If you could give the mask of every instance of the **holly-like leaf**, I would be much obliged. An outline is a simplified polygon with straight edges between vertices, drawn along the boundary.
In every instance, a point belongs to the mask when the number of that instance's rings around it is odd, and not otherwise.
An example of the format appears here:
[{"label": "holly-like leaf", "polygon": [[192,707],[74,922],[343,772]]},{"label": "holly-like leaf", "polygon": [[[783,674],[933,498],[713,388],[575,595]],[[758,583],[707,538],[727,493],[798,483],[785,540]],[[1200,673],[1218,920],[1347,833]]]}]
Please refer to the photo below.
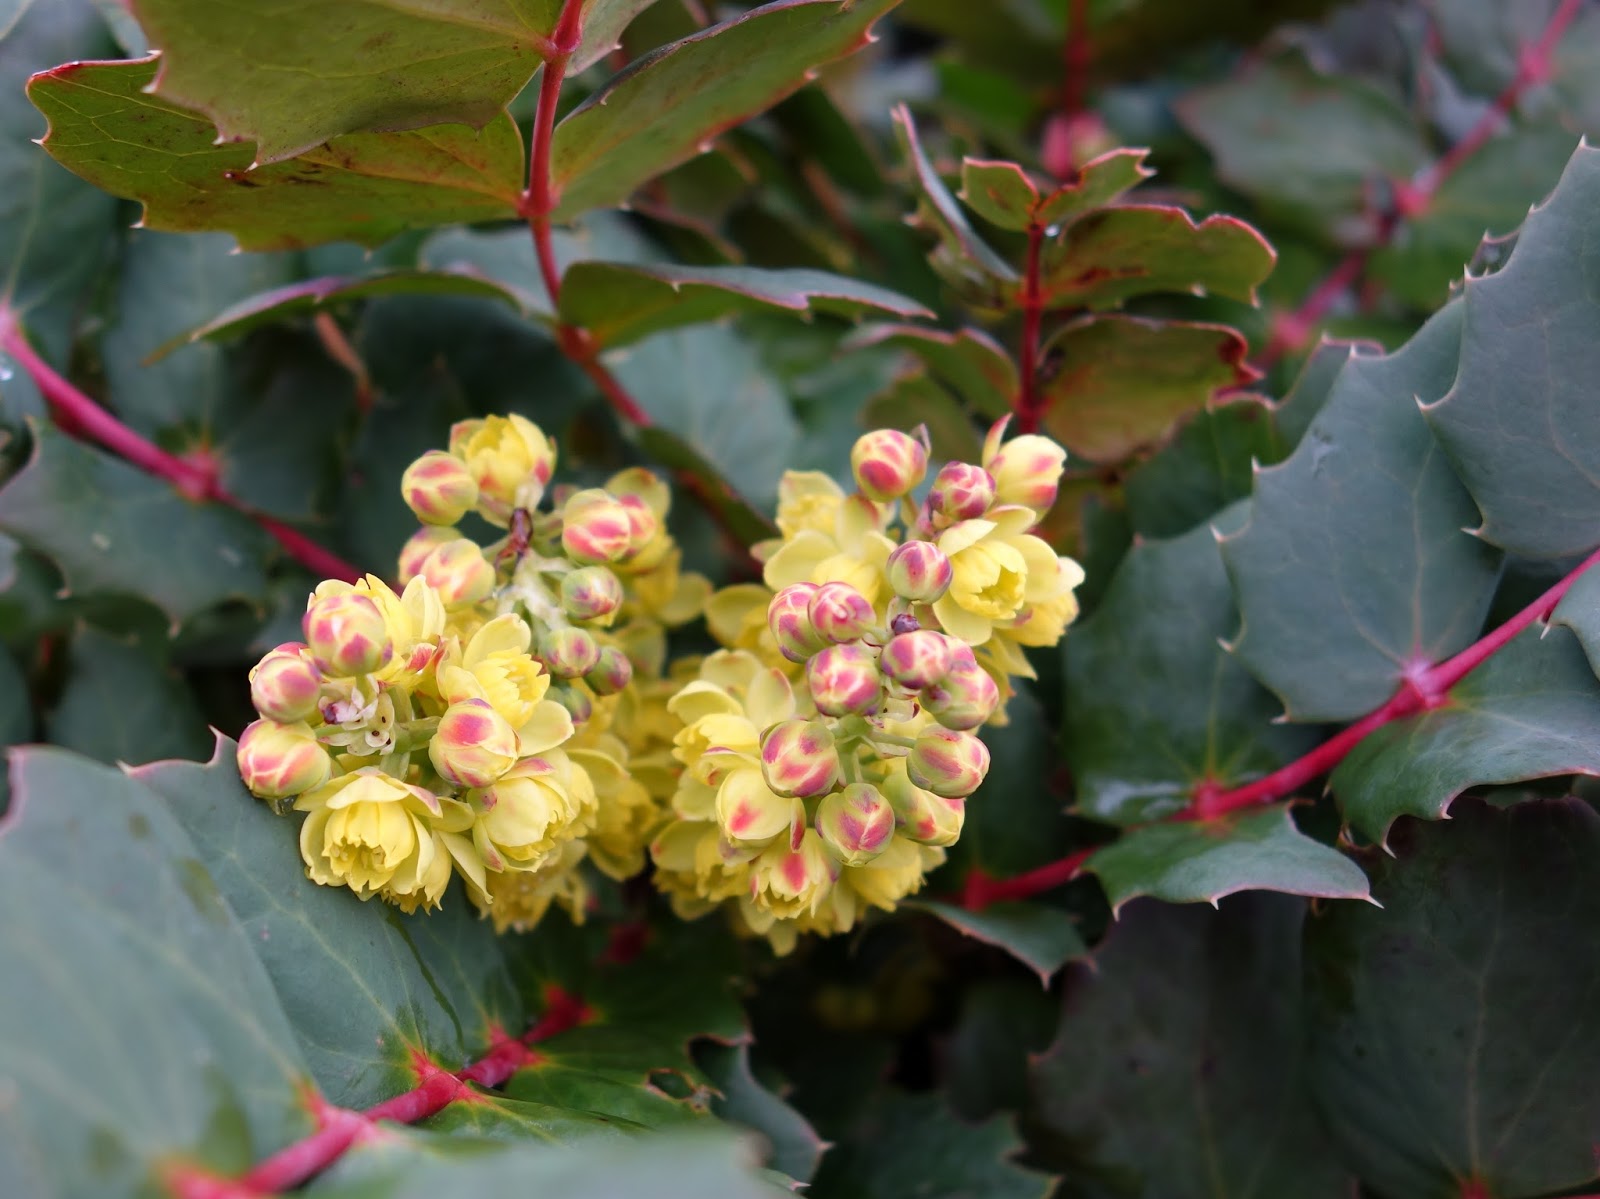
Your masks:
[{"label": "holly-like leaf", "polygon": [[1088,949],[1070,915],[1065,910],[1036,903],[1000,903],[975,911],[931,900],[910,902],[906,905],[926,911],[968,936],[1006,951],[1036,973],[1044,986],[1067,961],[1088,955]]},{"label": "holly-like leaf", "polygon": [[1014,231],[1024,231],[1035,223],[1034,212],[1040,200],[1038,185],[1018,163],[967,158],[962,160],[960,199],[977,214],[997,227]]},{"label": "holly-like leaf", "polygon": [[1238,891],[1261,890],[1324,898],[1367,899],[1369,886],[1360,867],[1338,851],[1298,831],[1287,804],[1257,810],[1242,810],[1209,820],[1161,823],[1131,830],[1090,857],[1083,868],[1099,877],[1115,912],[1131,899],[1146,896],[1173,903],[1215,902]]},{"label": "holly-like leaf", "polygon": [[1325,403],[1289,459],[1259,473],[1248,525],[1222,545],[1243,618],[1237,658],[1281,698],[1292,720],[1351,720],[1382,704],[1412,672],[1462,649],[1479,634],[1498,578],[1500,555],[1467,532],[1476,510],[1417,408],[1449,387],[1462,339],[1459,303],[1441,311],[1402,349],[1387,357],[1358,353],[1342,368]]},{"label": "holly-like leaf", "polygon": [[1124,501],[1133,527],[1143,537],[1172,537],[1181,535],[1235,501],[1249,497],[1254,484],[1254,464],[1269,464],[1283,457],[1283,443],[1272,408],[1248,396],[1198,413],[1180,429],[1173,441],[1129,473],[1124,485]]},{"label": "holly-like leaf", "polygon": [[1231,216],[1213,215],[1196,224],[1182,208],[1156,205],[1121,205],[1084,215],[1044,247],[1040,283],[1044,303],[1050,308],[1112,308],[1135,296],[1163,292],[1210,293],[1255,304],[1257,286],[1269,275],[1277,257],[1265,239],[1248,224]]},{"label": "holly-like leaf", "polygon": [[921,428],[927,430],[930,455],[937,461],[977,462],[981,455],[981,439],[968,413],[952,393],[926,373],[917,371],[898,378],[885,390],[873,396],[855,412],[848,431],[852,443],[860,428],[891,428],[914,434]]},{"label": "holly-like leaf", "polygon": [[1059,1017],[1059,1001],[1049,991],[1019,977],[981,979],[963,991],[960,1015],[944,1046],[943,1059],[950,1103],[957,1114],[968,1120],[984,1119],[1001,1110],[1022,1109],[1027,1099],[1029,1062],[1050,1046]]},{"label": "holly-like leaf", "polygon": [[263,560],[269,544],[264,533],[244,516],[222,507],[188,501],[166,484],[100,451],[74,442],[50,427],[31,423],[33,450],[26,467],[0,489],[0,529],[55,563],[73,593],[131,595],[150,600],[175,623],[228,599],[258,600],[266,588]]},{"label": "holly-like leaf", "polygon": [[[1234,785],[1264,774],[1310,748],[1318,740],[1314,731],[1270,723],[1278,708],[1272,698],[1218,643],[1236,627],[1235,609],[1212,528],[1203,526],[1175,540],[1142,542],[1126,554],[1093,615],[1076,627],[1066,641],[1066,713],[1063,754],[1078,786],[1078,808],[1086,815],[1122,825],[1158,819],[1184,807],[1198,784]],[[1234,528],[1244,515],[1239,504],[1217,519],[1219,528]]]},{"label": "holly-like leaf", "polygon": [[106,763],[138,764],[161,758],[204,758],[213,744],[192,692],[181,678],[141,647],[88,626],[75,633],[68,650],[66,683],[54,708],[49,714],[45,726],[50,741]]},{"label": "holly-like leaf", "polygon": [[1527,217],[1508,262],[1499,271],[1466,284],[1459,371],[1449,393],[1425,411],[1428,420],[1483,515],[1478,535],[1491,544],[1532,558],[1586,552],[1600,540],[1600,420],[1591,401],[1590,381],[1600,369],[1600,347],[1590,335],[1600,315],[1600,300],[1588,283],[1600,249],[1590,250],[1600,202],[1600,149],[1582,146],[1575,152],[1550,199]]},{"label": "holly-like leaf", "polygon": [[586,329],[601,347],[612,347],[636,341],[662,330],[713,321],[739,311],[820,312],[852,317],[877,311],[902,318],[931,317],[932,313],[917,302],[881,287],[816,270],[766,270],[749,267],[704,267],[632,265],[589,261],[575,264],[561,280],[560,315],[566,323]]},{"label": "holly-like leaf", "polygon": [[1149,151],[1138,149],[1115,149],[1094,158],[1081,166],[1074,182],[1063,184],[1044,196],[1034,218],[1047,228],[1072,221],[1090,210],[1111,204],[1155,173],[1143,165]]},{"label": "holly-like leaf", "polygon": [[1003,348],[989,335],[978,329],[965,328],[952,332],[907,325],[875,325],[862,330],[846,342],[847,350],[886,345],[907,351],[922,360],[934,378],[952,389],[977,411],[993,418],[1009,412],[1020,388],[1015,364]]},{"label": "holly-like leaf", "polygon": [[1360,350],[1366,349],[1373,353],[1381,353],[1383,348],[1375,343],[1359,343],[1323,339],[1306,357],[1292,385],[1274,409],[1274,422],[1287,448],[1292,448],[1302,439],[1311,422],[1324,406],[1345,363]]},{"label": "holly-like leaf", "polygon": [[112,63],[69,63],[33,77],[27,95],[51,122],[44,148],[60,163],[105,191],[144,203],[143,226],[154,230],[230,232],[246,250],[288,249],[346,238],[373,247],[405,229],[438,224],[514,217],[523,182],[524,159],[521,136],[509,115],[499,116],[478,132],[456,125],[409,132],[348,134],[289,160],[253,167],[255,152],[248,143],[215,143],[215,131],[207,120],[146,93],[156,74],[157,59]]},{"label": "holly-like leaf", "polygon": [[1236,331],[1220,325],[1154,321],[1136,317],[1102,316],[1071,323],[1049,340],[1044,351],[1050,374],[1043,388],[1048,405],[1044,420],[1046,430],[1078,457],[1096,463],[1120,462],[1138,448],[1161,441],[1180,417],[1206,405],[1221,389],[1251,383],[1258,375],[1245,363],[1248,345]]},{"label": "holly-like leaf", "polygon": [[1079,168],[1076,179],[1041,193],[1038,183],[1015,162],[963,159],[961,198],[977,213],[1000,228],[1023,232],[1033,224],[1049,229],[1066,225],[1090,211],[1111,204],[1154,173],[1142,165],[1149,151],[1119,148],[1092,159]]},{"label": "holly-like leaf", "polygon": [[1560,601],[1549,618],[1549,624],[1568,628],[1576,635],[1593,670],[1600,676],[1600,572],[1591,567],[1577,578]]},{"label": "holly-like leaf", "polygon": [[1600,817],[1580,799],[1533,801],[1502,810],[1476,803],[1458,805],[1452,819],[1443,823],[1401,822],[1390,839],[1394,858],[1375,854],[1370,866],[1377,907],[1337,904],[1310,921],[1306,941],[1310,1071],[1319,1106],[1346,1159],[1376,1193],[1422,1199],[1455,1199],[1468,1181],[1481,1193],[1515,1199],[1557,1194],[1595,1181],[1594,1132],[1600,1125],[1600,1093],[1592,1084],[1600,1065],[1600,1030],[1593,1019],[1594,997],[1600,990],[1600,893],[1593,884],[1600,857]]},{"label": "holly-like leaf", "polygon": [[800,1113],[761,1082],[752,1071],[748,1044],[726,1045],[707,1042],[696,1055],[696,1060],[721,1094],[713,1103],[713,1110],[723,1120],[752,1129],[764,1138],[767,1148],[763,1164],[801,1184],[811,1181],[828,1146]]},{"label": "holly-like leaf", "polygon": [[872,24],[899,0],[777,0],[648,54],[594,93],[557,126],[552,147],[552,190],[559,199],[555,218],[565,220],[591,209],[621,205],[639,185],[694,156],[718,134],[773,105],[808,82],[819,66],[852,53],[870,42]]},{"label": "holly-like leaf", "polygon": [[1075,967],[1069,977],[1057,1043],[1032,1066],[1031,1150],[1041,1161],[1102,1185],[1096,1193],[1161,1196],[1165,1199],[1247,1199],[1251,1196],[1293,1195],[1300,1199],[1347,1199],[1355,1187],[1329,1147],[1306,1087],[1300,987],[1303,902],[1280,895],[1231,897],[1217,910],[1140,901],[1125,910],[1090,964]]},{"label": "holly-like leaf", "polygon": [[1457,796],[1471,787],[1574,774],[1600,775],[1600,686],[1574,638],[1563,630],[1525,632],[1454,687],[1443,705],[1429,712],[1386,725],[1363,739],[1337,769],[1330,782],[1348,822],[1365,837],[1382,844],[1398,815],[1443,819]]}]

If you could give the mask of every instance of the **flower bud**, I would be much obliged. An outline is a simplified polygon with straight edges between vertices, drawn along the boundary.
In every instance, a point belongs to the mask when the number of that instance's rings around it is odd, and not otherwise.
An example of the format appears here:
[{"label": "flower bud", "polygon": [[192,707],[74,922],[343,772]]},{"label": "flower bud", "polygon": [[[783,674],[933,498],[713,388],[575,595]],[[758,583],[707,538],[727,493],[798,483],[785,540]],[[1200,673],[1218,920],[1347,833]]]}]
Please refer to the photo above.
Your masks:
[{"label": "flower bud", "polygon": [[619,501],[601,489],[587,489],[575,493],[568,498],[562,510],[563,527],[561,537],[563,548],[574,561],[585,564],[601,564],[622,561],[633,552],[633,528],[629,510]]},{"label": "flower bud", "polygon": [[828,582],[817,588],[808,601],[807,615],[812,626],[820,637],[829,642],[842,643],[856,641],[874,625],[876,615],[870,602],[853,587],[844,582]]},{"label": "flower bud", "polygon": [[897,595],[912,601],[931,603],[942,597],[948,589],[953,578],[953,569],[949,559],[934,543],[925,541],[909,541],[896,548],[887,558],[886,575],[891,587]]},{"label": "flower bud", "polygon": [[508,722],[484,699],[468,699],[451,705],[442,717],[428,748],[429,757],[440,776],[456,786],[467,788],[488,786],[505,774],[518,759],[517,735]]},{"label": "flower bud", "polygon": [[626,494],[615,498],[621,507],[626,511],[630,530],[629,547],[626,557],[631,559],[648,546],[660,532],[660,522],[655,512],[638,494]]},{"label": "flower bud", "polygon": [[990,754],[984,743],[970,733],[936,726],[918,736],[906,760],[909,778],[916,785],[945,798],[965,797],[975,791],[983,781],[990,764]]},{"label": "flower bud", "polygon": [[449,453],[463,461],[478,487],[477,510],[494,525],[506,527],[515,508],[534,506],[554,471],[555,449],[537,425],[517,414],[457,422],[451,429]]},{"label": "flower bud", "polygon": [[917,786],[906,775],[895,772],[885,781],[884,788],[903,836],[922,844],[941,847],[952,845],[958,840],[964,824],[965,800],[960,798],[944,798]]},{"label": "flower bud", "polygon": [[344,592],[312,600],[302,618],[302,629],[316,665],[324,675],[339,678],[368,674],[380,668],[390,660],[394,649],[382,613],[369,597],[355,592]]},{"label": "flower bud", "polygon": [[575,725],[582,724],[592,717],[594,707],[592,698],[583,689],[568,685],[559,685],[550,687],[545,698],[561,705],[568,713]]},{"label": "flower bud", "polygon": [[601,647],[592,635],[581,629],[567,627],[548,631],[540,641],[538,655],[553,676],[565,679],[578,678],[592,670],[600,663]]},{"label": "flower bud", "polygon": [[281,724],[292,724],[305,719],[317,711],[322,681],[313,665],[301,654],[305,647],[298,643],[286,643],[269,652],[249,673],[252,702],[260,715]]},{"label": "flower bud", "polygon": [[477,504],[479,490],[477,482],[462,460],[444,451],[432,450],[424,454],[409,466],[402,476],[401,489],[405,502],[425,525],[448,526],[455,524]]},{"label": "flower bud", "polygon": [[922,694],[923,706],[946,728],[965,731],[977,728],[987,721],[998,706],[1000,699],[999,689],[994,679],[976,663],[968,649],[965,655],[958,653],[949,671]]},{"label": "flower bud", "polygon": [[952,462],[943,466],[936,476],[928,494],[929,510],[951,522],[980,518],[986,513],[994,502],[996,494],[995,480],[988,471],[975,464]]},{"label": "flower bud", "polygon": [[917,630],[892,637],[881,649],[879,662],[882,672],[911,691],[919,691],[939,681],[950,670],[953,660],[951,641],[943,634],[932,630]]},{"label": "flower bud", "polygon": [[768,787],[779,796],[810,798],[830,792],[839,779],[840,761],[831,730],[822,722],[791,718],[773,726],[763,737],[761,745],[762,774]]},{"label": "flower bud", "polygon": [[1033,434],[1018,437],[1001,446],[992,430],[986,445],[984,466],[994,478],[997,502],[1024,506],[1042,514],[1055,503],[1066,454],[1062,448],[1048,438]]},{"label": "flower bud", "polygon": [[244,784],[256,796],[266,799],[286,799],[316,788],[328,780],[333,762],[308,725],[301,723],[280,723],[263,718],[250,724],[241,735],[236,752],[237,765]]},{"label": "flower bud", "polygon": [[403,545],[398,555],[398,582],[402,588],[413,579],[421,575],[424,562],[433,551],[441,546],[460,538],[460,532],[453,527],[441,526],[425,526],[412,535]]},{"label": "flower bud", "polygon": [[576,621],[601,621],[612,617],[622,605],[624,598],[622,585],[615,574],[605,566],[587,566],[568,573],[561,581],[561,601],[563,609]]},{"label": "flower bud", "polygon": [[715,801],[718,822],[723,834],[731,840],[759,845],[781,836],[785,846],[790,843],[797,828],[803,825],[805,818],[804,803],[797,798],[779,795],[767,786],[760,772],[749,769],[731,771],[719,784]]},{"label": "flower bud", "polygon": [[824,797],[818,805],[814,820],[814,827],[824,843],[844,866],[860,866],[873,859],[886,848],[895,830],[896,815],[888,800],[876,786],[857,782]]},{"label": "flower bud", "polygon": [[818,711],[826,715],[838,717],[850,714],[870,714],[878,708],[881,696],[882,680],[874,655],[858,644],[829,646],[811,658],[807,664],[807,683]]},{"label": "flower bud", "polygon": [[441,600],[448,608],[477,603],[488,597],[494,588],[496,580],[495,568],[485,557],[477,543],[467,538],[458,537],[436,548],[423,562],[420,575],[438,593]]},{"label": "flower bud", "polygon": [[632,664],[623,652],[612,646],[601,647],[598,663],[583,676],[584,682],[600,696],[618,694],[627,687],[633,676]]},{"label": "flower bud", "polygon": [[912,491],[923,480],[927,464],[927,452],[923,445],[911,436],[897,430],[881,429],[869,432],[858,438],[851,451],[852,471],[860,490],[873,500],[881,502],[896,499]]},{"label": "flower bud", "polygon": [[809,603],[819,589],[815,584],[799,583],[784,588],[773,597],[768,606],[768,625],[783,656],[791,662],[802,663],[825,647],[827,643],[812,625],[809,614]]}]

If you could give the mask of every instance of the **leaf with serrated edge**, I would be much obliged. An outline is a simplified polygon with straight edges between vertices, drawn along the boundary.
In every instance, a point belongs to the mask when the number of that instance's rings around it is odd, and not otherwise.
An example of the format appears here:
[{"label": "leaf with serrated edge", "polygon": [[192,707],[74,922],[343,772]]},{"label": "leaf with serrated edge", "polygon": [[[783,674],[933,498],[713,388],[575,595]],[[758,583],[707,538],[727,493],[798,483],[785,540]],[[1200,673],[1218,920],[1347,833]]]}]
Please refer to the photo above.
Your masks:
[{"label": "leaf with serrated edge", "polygon": [[1182,535],[1233,502],[1251,496],[1255,462],[1270,463],[1282,458],[1283,442],[1276,427],[1274,411],[1257,396],[1240,396],[1227,403],[1195,414],[1168,445],[1127,473],[1123,491],[1127,514],[1135,531],[1142,537],[1172,537]]},{"label": "leaf with serrated edge", "polygon": [[748,1044],[725,1045],[706,1042],[697,1053],[696,1059],[721,1094],[713,1102],[713,1109],[720,1118],[752,1129],[763,1136],[768,1146],[765,1164],[800,1183],[810,1182],[828,1146],[802,1115],[758,1079],[752,1070]]},{"label": "leaf with serrated edge", "polygon": [[1570,629],[1577,637],[1593,670],[1600,676],[1600,569],[1591,567],[1578,577],[1562,598],[1550,616],[1549,624]]},{"label": "leaf with serrated edge", "polygon": [[737,266],[720,267],[652,266],[589,261],[575,264],[561,280],[560,315],[566,323],[586,329],[601,347],[619,346],[672,327],[709,322],[738,311],[761,310],[808,314],[814,311],[852,317],[868,312],[880,312],[903,318],[934,316],[919,303],[887,289],[821,271],[798,269],[774,270]]},{"label": "leaf with serrated edge", "polygon": [[904,906],[929,912],[965,935],[1004,950],[1033,971],[1045,986],[1066,962],[1088,955],[1088,948],[1070,915],[1061,909],[1037,903],[1000,903],[975,911],[931,900],[908,901]]},{"label": "leaf with serrated edge", "polygon": [[[1204,525],[1178,539],[1142,542],[1124,557],[1094,614],[1074,628],[1066,643],[1067,708],[1062,753],[1078,784],[1078,808],[1084,815],[1122,825],[1157,819],[1183,808],[1197,784],[1236,785],[1266,773],[1308,750],[1319,739],[1315,731],[1270,723],[1278,709],[1274,699],[1218,645],[1236,623],[1235,609],[1212,529]],[[1216,523],[1222,529],[1236,527],[1246,506],[1241,503],[1221,514]]]},{"label": "leaf with serrated edge", "polygon": [[1373,1193],[1422,1199],[1455,1199],[1472,1191],[1497,1196],[1546,1196],[1594,1186],[1594,1131],[1600,1127],[1600,1026],[1593,1014],[1600,987],[1600,890],[1594,883],[1600,855],[1600,817],[1579,799],[1529,801],[1500,811],[1477,802],[1462,803],[1446,823],[1404,821],[1393,831],[1393,858],[1375,853],[1370,864],[1376,906],[1335,904],[1308,922],[1305,943],[1306,1020],[1302,1031],[1313,1089],[1330,1133]]},{"label": "leaf with serrated edge", "polygon": [[1046,361],[1059,364],[1042,387],[1047,404],[1044,428],[1078,458],[1097,463],[1121,462],[1137,449],[1163,440],[1180,417],[1206,405],[1222,389],[1251,383],[1258,375],[1246,362],[1247,342],[1234,330],[1220,325],[1156,321],[1135,317],[1103,316],[1072,322],[1045,345]]},{"label": "leaf with serrated edge", "polygon": [[1239,891],[1260,890],[1323,898],[1368,899],[1368,884],[1361,868],[1344,854],[1298,831],[1287,804],[1258,810],[1236,812],[1208,820],[1161,823],[1129,831],[1088,859],[1083,870],[1099,876],[1115,914],[1129,900],[1146,895],[1170,903],[1215,902]]},{"label": "leaf with serrated edge", "polygon": [[247,143],[216,144],[209,121],[146,94],[158,62],[147,59],[116,63],[70,63],[35,76],[29,83],[28,96],[51,121],[43,146],[61,164],[110,193],[144,203],[143,226],[160,231],[230,231],[245,250],[289,249],[346,238],[372,247],[411,227],[516,217],[524,167],[522,140],[514,121],[503,113],[478,133],[459,125],[410,132],[349,134],[291,160],[251,168],[255,153]]},{"label": "leaf with serrated edge", "polygon": [[1600,321],[1600,299],[1592,285],[1600,257],[1600,151],[1585,145],[1576,150],[1553,194],[1524,223],[1508,262],[1498,272],[1465,284],[1461,363],[1449,394],[1424,409],[1428,421],[1483,515],[1479,535],[1489,543],[1532,558],[1587,552],[1600,542],[1600,414],[1593,400],[1593,382],[1600,373],[1600,342],[1592,335]]},{"label": "leaf with serrated edge", "polygon": [[1574,774],[1600,776],[1600,686],[1572,634],[1556,628],[1542,636],[1538,628],[1526,631],[1455,686],[1441,708],[1380,727],[1355,747],[1333,774],[1330,784],[1350,825],[1367,838],[1382,843],[1398,815],[1443,819],[1455,798],[1471,787]]},{"label": "leaf with serrated edge", "polygon": [[1024,232],[1034,221],[1033,213],[1040,200],[1037,184],[1018,163],[967,158],[962,161],[960,199],[981,217],[1000,228]]},{"label": "leaf with serrated edge", "polygon": [[1475,522],[1475,508],[1417,409],[1417,401],[1440,395],[1453,377],[1460,338],[1461,305],[1453,304],[1432,318],[1405,347],[1386,357],[1356,352],[1344,366],[1296,450],[1282,464],[1259,471],[1249,524],[1222,547],[1242,614],[1242,630],[1235,645],[1238,660],[1281,698],[1291,720],[1354,720],[1389,699],[1408,674],[1462,649],[1479,635],[1499,574],[1499,553],[1464,530]]},{"label": "leaf with serrated edge", "polygon": [[555,219],[566,220],[590,209],[620,205],[643,183],[693,156],[719,134],[777,103],[813,78],[816,67],[855,52],[871,41],[871,25],[899,0],[778,0],[645,55],[583,102],[556,127],[551,153],[552,191],[558,198]]},{"label": "leaf with serrated edge", "polygon": [[1063,225],[1094,209],[1111,204],[1155,173],[1143,165],[1149,150],[1124,148],[1113,150],[1092,159],[1080,168],[1076,182],[1063,185],[1044,197],[1036,211],[1036,220],[1047,227]]},{"label": "leaf with serrated edge", "polygon": [[1009,412],[1020,388],[1016,367],[1010,356],[988,333],[969,327],[952,332],[907,325],[876,325],[865,328],[845,342],[846,350],[884,345],[906,350],[921,359],[935,378],[958,392],[966,402],[985,415],[998,418]]}]

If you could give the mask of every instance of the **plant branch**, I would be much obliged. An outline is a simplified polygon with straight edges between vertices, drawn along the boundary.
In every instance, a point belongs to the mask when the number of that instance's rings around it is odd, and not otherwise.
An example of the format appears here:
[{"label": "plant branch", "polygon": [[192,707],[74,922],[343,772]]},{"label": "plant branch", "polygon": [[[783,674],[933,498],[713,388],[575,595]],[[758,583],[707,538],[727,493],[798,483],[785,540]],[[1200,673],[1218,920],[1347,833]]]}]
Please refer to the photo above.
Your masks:
[{"label": "plant branch", "polygon": [[1088,77],[1092,55],[1088,8],[1088,0],[1071,0],[1067,15],[1062,51],[1064,69],[1061,106],[1063,115],[1070,122],[1084,111]]},{"label": "plant branch", "polygon": [[277,541],[289,556],[322,577],[354,581],[362,578],[362,571],[291,527],[253,508],[230,493],[221,483],[215,461],[206,455],[184,457],[172,454],[135,432],[54,370],[29,344],[12,314],[0,310],[0,348],[17,361],[37,385],[57,426],[65,433],[96,444],[147,473],[168,481],[178,492],[190,500],[219,502],[247,516]]},{"label": "plant branch", "polygon": [[1036,432],[1045,406],[1041,385],[1040,338],[1044,303],[1041,280],[1044,227],[1036,221],[1030,221],[1027,233],[1028,237],[1023,285],[1020,298],[1023,319],[1019,365],[1020,386],[1015,408],[1018,419],[1018,432],[1023,434]]}]

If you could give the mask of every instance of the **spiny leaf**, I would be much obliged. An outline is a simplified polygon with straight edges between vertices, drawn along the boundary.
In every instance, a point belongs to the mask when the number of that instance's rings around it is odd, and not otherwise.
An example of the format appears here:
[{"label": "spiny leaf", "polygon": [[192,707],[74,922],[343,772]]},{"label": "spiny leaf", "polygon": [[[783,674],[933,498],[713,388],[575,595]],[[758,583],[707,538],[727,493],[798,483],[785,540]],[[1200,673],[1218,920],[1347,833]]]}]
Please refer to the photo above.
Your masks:
[{"label": "spiny leaf", "polygon": [[1600,891],[1593,885],[1600,854],[1600,817],[1580,799],[1532,801],[1500,811],[1479,803],[1461,804],[1446,823],[1400,823],[1390,841],[1395,858],[1375,854],[1370,866],[1377,906],[1337,904],[1310,921],[1306,941],[1310,1073],[1318,1104],[1345,1158],[1375,1192],[1429,1199],[1455,1199],[1469,1178],[1486,1194],[1518,1199],[1562,1193],[1595,1180],[1594,1131],[1600,1124],[1600,1093],[1592,1084],[1600,1065],[1600,1030],[1592,1016],[1600,988]]},{"label": "spiny leaf", "polygon": [[256,154],[247,143],[216,144],[210,122],[145,93],[158,68],[155,58],[122,63],[70,63],[33,77],[28,96],[51,121],[44,146],[56,160],[100,188],[145,204],[143,226],[158,230],[231,232],[246,250],[286,249],[347,238],[374,247],[404,229],[444,223],[514,217],[522,187],[523,153],[521,137],[511,117],[502,114],[478,133],[459,126],[440,126],[414,132],[348,134],[290,160],[251,168]]},{"label": "spiny leaf", "polygon": [[1078,170],[1076,179],[1040,193],[1039,185],[1015,162],[963,159],[961,198],[977,213],[998,227],[1021,232],[1033,225],[1044,227],[1052,236],[1089,211],[1109,205],[1154,173],[1143,166],[1147,150],[1117,149],[1093,158]]},{"label": "spiny leaf", "polygon": [[767,1147],[764,1164],[801,1184],[811,1181],[828,1147],[803,1116],[760,1081],[752,1070],[748,1044],[726,1045],[706,1043],[695,1058],[721,1094],[712,1104],[718,1118],[753,1129],[764,1137]]},{"label": "spiny leaf", "polygon": [[1069,961],[1087,955],[1088,949],[1070,915],[1063,910],[1038,903],[1001,903],[977,912],[932,900],[910,902],[906,906],[926,911],[968,936],[1004,950],[1035,972],[1044,985]]},{"label": "spiny leaf", "polygon": [[1143,537],[1173,537],[1183,534],[1232,503],[1252,494],[1255,463],[1271,464],[1283,457],[1284,439],[1278,430],[1277,411],[1247,395],[1198,413],[1181,428],[1173,441],[1128,473],[1123,491],[1128,516],[1135,530]]},{"label": "spiny leaf", "polygon": [[1404,348],[1387,357],[1357,353],[1346,363],[1297,448],[1286,461],[1259,473],[1248,525],[1223,543],[1223,552],[1244,619],[1236,647],[1239,661],[1281,697],[1292,720],[1352,720],[1389,699],[1410,671],[1441,660],[1471,642],[1479,634],[1499,573],[1499,554],[1463,530],[1474,522],[1475,508],[1416,407],[1450,385],[1461,341],[1461,306],[1455,303],[1434,317]]},{"label": "spiny leaf", "polygon": [[1064,225],[1090,211],[1113,203],[1155,172],[1143,165],[1149,151],[1139,149],[1115,149],[1096,157],[1079,167],[1076,181],[1063,184],[1043,197],[1034,218],[1045,227]]},{"label": "spiny leaf", "polygon": [[1600,676],[1600,571],[1590,568],[1578,577],[1551,614],[1549,624],[1568,628],[1576,635],[1593,670]]},{"label": "spiny leaf", "polygon": [[919,358],[937,380],[950,387],[978,412],[995,418],[1009,412],[1019,390],[1016,366],[1004,349],[988,333],[970,327],[951,332],[908,325],[874,325],[862,330],[845,343],[848,350],[882,345],[903,349]]},{"label": "spiny leaf", "polygon": [[965,158],[962,162],[960,199],[977,214],[1000,228],[1015,231],[1024,231],[1035,222],[1034,212],[1040,201],[1038,185],[1018,163],[1003,161],[994,161]]},{"label": "spiny leaf", "polygon": [[213,743],[192,693],[181,677],[140,647],[87,625],[76,632],[67,651],[67,682],[45,725],[50,741],[106,763],[138,764],[161,758],[204,758]]}]

